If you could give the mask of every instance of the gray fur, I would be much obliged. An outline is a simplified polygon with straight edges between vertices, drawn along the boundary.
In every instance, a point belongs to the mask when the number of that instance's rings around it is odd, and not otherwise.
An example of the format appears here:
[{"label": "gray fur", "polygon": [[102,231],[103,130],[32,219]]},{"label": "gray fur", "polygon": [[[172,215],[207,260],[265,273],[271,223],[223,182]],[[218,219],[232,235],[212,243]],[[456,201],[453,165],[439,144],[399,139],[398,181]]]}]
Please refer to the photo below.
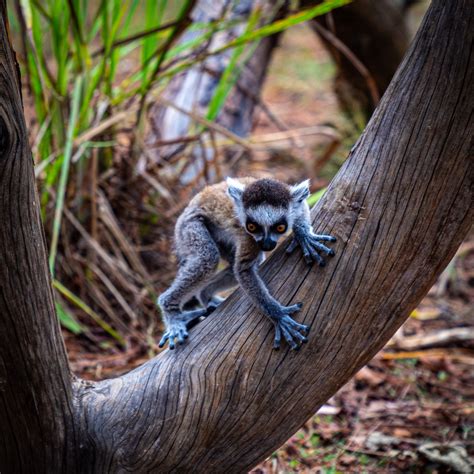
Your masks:
[{"label": "gray fur", "polygon": [[290,244],[287,248],[287,252],[291,253],[297,246],[301,247],[305,261],[309,264],[316,262],[321,266],[325,266],[325,260],[320,256],[318,251],[322,251],[330,256],[334,256],[335,254],[333,250],[320,243],[320,241],[335,242],[335,238],[329,235],[323,235],[315,234],[311,226],[309,206],[305,200],[298,211],[294,212],[294,219],[292,228],[293,232],[293,238]]},{"label": "gray fur", "polygon": [[291,348],[298,350],[300,343],[308,341],[303,334],[309,332],[309,327],[298,323],[291,318],[290,315],[300,310],[303,304],[299,303],[289,306],[282,306],[276,299],[272,297],[260,276],[259,275],[256,261],[247,263],[237,261],[235,268],[238,282],[256,305],[265,315],[269,317],[275,326],[276,333],[274,344],[274,349],[279,349],[282,334]]},{"label": "gray fur", "polygon": [[[309,263],[315,261],[322,266],[324,261],[318,252],[334,255],[333,251],[319,241],[335,241],[334,237],[315,234],[312,229],[307,198],[309,194],[309,181],[289,187],[282,183],[270,180],[253,181],[250,197],[243,199],[246,188],[238,180],[227,178],[227,192],[234,204],[235,217],[252,239],[232,229],[226,229],[191,205],[187,207],[177,222],[175,231],[176,251],[180,264],[177,275],[171,287],[159,297],[158,303],[162,310],[166,331],[160,342],[160,348],[168,341],[170,349],[174,348],[176,338],[180,344],[188,337],[188,327],[197,319],[209,313],[220,301],[214,294],[239,284],[262,312],[269,317],[275,326],[275,348],[279,348],[282,336],[294,350],[305,340],[309,327],[296,322],[289,316],[302,308],[300,303],[284,307],[271,295],[258,273],[258,267],[263,258],[263,250],[272,250],[281,236],[293,229],[294,238],[286,251],[293,251],[298,245],[302,248],[304,257]],[[182,310],[190,300],[198,301],[202,308],[189,311]],[[229,262],[229,266],[216,274],[219,257]],[[286,232],[277,232],[276,227],[283,222],[287,226]],[[246,225],[250,222],[256,225],[257,231],[251,233]],[[258,189],[263,189],[262,202],[258,201]],[[277,206],[279,196],[271,193],[278,192],[285,196]],[[247,207],[243,202],[252,203]]]},{"label": "gray fur", "polygon": [[294,202],[300,203],[308,198],[310,194],[309,187],[309,180],[306,180],[296,185],[292,186],[291,185],[290,191],[291,197]]},{"label": "gray fur", "polygon": [[197,298],[199,302],[203,307],[208,307],[211,302],[211,304],[216,301],[215,294],[233,287],[237,285],[237,282],[234,273],[233,267],[230,266],[214,275],[207,283],[205,287],[201,290]]}]

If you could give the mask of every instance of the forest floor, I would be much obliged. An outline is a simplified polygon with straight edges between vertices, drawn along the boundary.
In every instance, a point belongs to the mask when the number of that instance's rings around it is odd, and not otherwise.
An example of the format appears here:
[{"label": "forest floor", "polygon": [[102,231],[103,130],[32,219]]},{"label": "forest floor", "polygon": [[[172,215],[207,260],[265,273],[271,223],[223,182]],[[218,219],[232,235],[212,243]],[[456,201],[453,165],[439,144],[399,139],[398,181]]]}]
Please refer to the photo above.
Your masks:
[{"label": "forest floor", "polygon": [[[474,449],[474,234],[470,233],[456,256],[412,315],[383,350],[330,400],[326,405],[277,451],[252,472],[258,473],[415,472],[473,472]],[[304,140],[307,145],[303,150],[271,147],[252,157],[239,160],[235,172],[262,175],[269,173],[293,181],[316,169],[318,178],[312,181],[315,189],[324,187],[343,161],[356,135],[342,116],[331,88],[334,67],[323,49],[307,28],[295,28],[285,36],[272,64],[262,99],[287,127],[300,130],[316,125],[330,126],[341,131],[342,143],[338,150],[324,163],[316,161],[328,144],[318,135],[308,135]],[[93,349],[81,339],[63,330],[72,366],[76,374],[89,379],[111,377],[129,370],[154,355],[132,345],[127,351],[111,350],[106,341]],[[169,262],[169,246],[162,248],[164,256],[168,259],[156,288],[167,286],[175,266]],[[260,115],[255,132],[263,134],[275,131],[267,116]],[[165,234],[170,235],[172,226],[168,225]]]}]

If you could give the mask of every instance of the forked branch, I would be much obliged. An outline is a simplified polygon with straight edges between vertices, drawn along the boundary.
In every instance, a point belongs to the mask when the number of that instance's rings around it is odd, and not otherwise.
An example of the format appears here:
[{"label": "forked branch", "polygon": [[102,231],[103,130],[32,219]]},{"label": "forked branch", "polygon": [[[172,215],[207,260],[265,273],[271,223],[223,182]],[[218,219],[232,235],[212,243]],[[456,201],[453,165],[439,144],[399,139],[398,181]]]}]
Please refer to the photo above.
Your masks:
[{"label": "forked branch", "polygon": [[[0,260],[7,258],[8,268],[0,267],[0,414],[0,470],[21,472],[32,466],[34,470],[108,472],[244,472],[266,457],[296,431],[325,401],[383,346],[427,291],[454,254],[471,225],[473,214],[472,124],[474,71],[472,54],[474,5],[468,0],[434,1],[412,46],[366,130],[312,215],[316,231],[338,236],[337,254],[324,269],[306,267],[301,255],[276,252],[263,267],[263,275],[277,299],[285,304],[303,300],[305,306],[297,319],[311,325],[310,341],[300,352],[271,350],[273,329],[265,317],[259,314],[238,290],[213,315],[193,330],[191,340],[173,352],[167,351],[125,376],[97,383],[70,382],[52,305],[44,249],[33,188],[33,176],[23,119],[16,103],[21,99],[12,91],[12,57],[7,43],[4,19],[0,24],[0,120],[6,124],[7,136],[0,158]],[[26,341],[20,330],[27,325],[36,327]]]}]

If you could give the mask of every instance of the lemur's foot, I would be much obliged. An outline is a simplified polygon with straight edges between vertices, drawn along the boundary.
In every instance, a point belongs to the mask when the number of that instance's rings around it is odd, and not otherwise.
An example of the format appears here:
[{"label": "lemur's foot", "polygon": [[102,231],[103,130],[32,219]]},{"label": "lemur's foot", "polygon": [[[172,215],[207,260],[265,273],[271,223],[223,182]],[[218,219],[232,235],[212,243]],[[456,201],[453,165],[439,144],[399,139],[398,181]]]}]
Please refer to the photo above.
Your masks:
[{"label": "lemur's foot", "polygon": [[292,319],[289,315],[300,310],[302,307],[302,303],[298,303],[287,307],[281,306],[282,315],[272,318],[275,325],[275,330],[274,349],[278,350],[280,348],[282,335],[292,349],[297,350],[300,348],[301,343],[307,343],[307,335],[310,329],[308,325],[301,324]]},{"label": "lemur's foot", "polygon": [[168,341],[169,345],[169,349],[172,350],[175,348],[175,339],[177,339],[178,344],[183,344],[189,336],[188,331],[189,327],[193,325],[193,323],[201,317],[208,314],[208,309],[196,309],[198,310],[188,311],[172,316],[173,320],[166,324],[166,330],[161,339],[158,346],[162,348]]},{"label": "lemur's foot", "polygon": [[301,247],[305,261],[309,264],[316,262],[322,267],[327,263],[325,261],[318,252],[323,252],[330,256],[334,256],[335,254],[334,250],[319,242],[321,241],[330,242],[335,242],[336,238],[332,236],[328,235],[309,234],[303,238],[297,239],[294,237],[287,248],[287,253],[292,253],[299,243]]},{"label": "lemur's foot", "polygon": [[218,296],[213,296],[208,302],[206,307],[207,311],[208,314],[212,313],[225,299]]}]

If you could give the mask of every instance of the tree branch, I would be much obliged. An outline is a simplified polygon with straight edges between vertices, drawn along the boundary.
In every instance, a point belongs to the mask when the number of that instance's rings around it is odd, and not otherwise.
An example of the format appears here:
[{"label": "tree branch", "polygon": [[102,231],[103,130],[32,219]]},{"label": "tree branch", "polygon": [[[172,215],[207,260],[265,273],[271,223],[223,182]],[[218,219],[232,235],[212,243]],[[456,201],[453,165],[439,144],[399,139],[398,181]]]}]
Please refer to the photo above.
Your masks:
[{"label": "tree branch", "polygon": [[173,352],[168,351],[124,377],[99,383],[82,391],[81,425],[92,427],[88,434],[94,442],[86,451],[96,471],[106,468],[97,452],[108,453],[110,465],[134,471],[181,472],[244,472],[269,455],[305,422],[344,383],[383,346],[425,294],[456,251],[472,221],[472,151],[473,67],[470,49],[473,37],[472,19],[474,7],[466,1],[434,1],[418,35],[368,127],[312,215],[317,232],[338,236],[337,255],[325,269],[307,267],[300,253],[287,257],[281,249],[264,265],[263,274],[272,291],[284,305],[303,300],[305,306],[298,320],[311,325],[310,342],[299,352],[271,350],[273,329],[267,319],[257,312],[240,290],[235,293],[209,318],[192,331],[189,342]]},{"label": "tree branch", "polygon": [[392,0],[358,0],[333,11],[329,15],[311,20],[310,25],[320,36],[337,65],[337,73],[334,84],[336,95],[343,110],[357,123],[362,119],[369,119],[383,94],[391,81],[408,48],[410,37],[407,24],[407,19],[400,2]]},{"label": "tree branch", "polygon": [[379,350],[424,295],[455,252],[471,225],[473,214],[472,114],[474,109],[472,49],[474,5],[468,0],[434,1],[409,52],[367,128],[312,215],[317,231],[338,236],[337,254],[324,269],[306,267],[300,253],[287,256],[281,248],[263,267],[263,276],[275,296],[284,304],[303,301],[305,307],[297,319],[311,325],[310,342],[299,352],[271,350],[273,327],[238,290],[213,315],[193,330],[189,342],[173,352],[167,351],[125,376],[96,383],[77,381],[71,386],[66,357],[54,310],[30,155],[22,111],[14,57],[7,40],[5,1],[0,0],[0,262],[0,471],[4,472],[244,472],[266,457],[314,414],[318,407]]}]

